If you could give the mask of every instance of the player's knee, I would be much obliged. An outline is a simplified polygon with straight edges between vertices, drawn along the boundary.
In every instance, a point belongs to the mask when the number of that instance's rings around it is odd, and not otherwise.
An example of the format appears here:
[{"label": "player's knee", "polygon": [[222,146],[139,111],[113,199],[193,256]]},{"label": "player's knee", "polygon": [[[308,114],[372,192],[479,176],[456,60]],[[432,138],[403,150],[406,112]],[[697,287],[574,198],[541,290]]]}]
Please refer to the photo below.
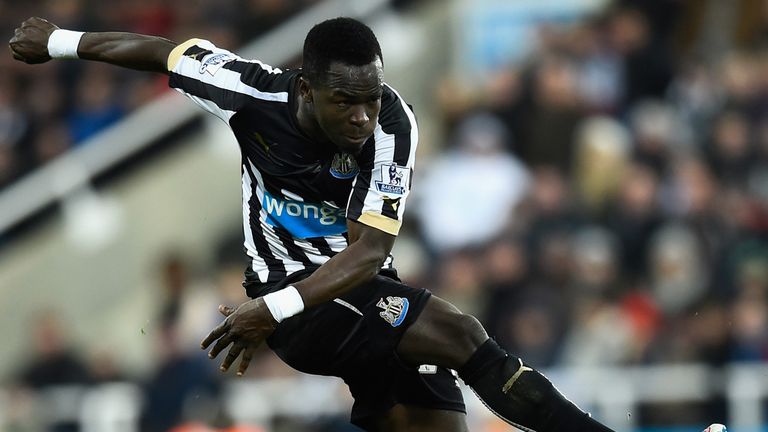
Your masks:
[{"label": "player's knee", "polygon": [[450,364],[444,366],[451,368],[456,369],[464,365],[466,362],[483,343],[488,337],[481,323],[473,316],[460,313],[456,313],[446,320],[441,330],[445,342],[451,347],[450,354]]},{"label": "player's knee", "polygon": [[456,344],[461,344],[461,346],[466,346],[474,352],[475,349],[485,342],[488,338],[487,334],[481,323],[473,316],[465,314],[460,311],[454,306],[448,302],[434,296],[430,301],[429,307],[424,315],[428,316],[427,320],[432,322],[434,330],[444,333],[445,337],[449,338]]},{"label": "player's knee", "polygon": [[434,364],[448,368],[455,369],[461,367],[488,338],[487,334],[479,321],[471,315],[463,314],[451,304],[434,296],[419,318],[406,332],[398,348],[398,352],[406,362],[417,364]]},{"label": "player's knee", "polygon": [[456,327],[454,333],[464,340],[464,343],[474,352],[488,337],[484,328],[477,318],[471,315],[463,314],[458,314],[453,321]]}]

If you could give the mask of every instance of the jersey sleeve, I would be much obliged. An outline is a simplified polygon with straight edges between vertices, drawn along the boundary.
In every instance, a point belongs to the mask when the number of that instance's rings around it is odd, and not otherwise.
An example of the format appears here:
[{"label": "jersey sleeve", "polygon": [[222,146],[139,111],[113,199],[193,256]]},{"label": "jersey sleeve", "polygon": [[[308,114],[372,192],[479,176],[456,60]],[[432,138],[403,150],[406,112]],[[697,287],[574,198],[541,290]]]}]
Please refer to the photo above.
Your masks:
[{"label": "jersey sleeve", "polygon": [[398,235],[401,226],[408,196],[410,192],[418,137],[418,130],[415,117],[409,107],[397,96],[394,106],[382,110],[383,126],[376,129],[373,146],[362,153],[358,161],[360,170],[354,182],[347,209],[347,218],[378,229],[393,235]]},{"label": "jersey sleeve", "polygon": [[246,60],[229,51],[217,47],[209,41],[200,39],[191,39],[174,48],[168,58],[167,65],[170,77],[169,86],[187,96],[197,104],[226,122],[240,109],[255,100],[286,102],[289,95],[280,81],[282,71],[256,60]]}]

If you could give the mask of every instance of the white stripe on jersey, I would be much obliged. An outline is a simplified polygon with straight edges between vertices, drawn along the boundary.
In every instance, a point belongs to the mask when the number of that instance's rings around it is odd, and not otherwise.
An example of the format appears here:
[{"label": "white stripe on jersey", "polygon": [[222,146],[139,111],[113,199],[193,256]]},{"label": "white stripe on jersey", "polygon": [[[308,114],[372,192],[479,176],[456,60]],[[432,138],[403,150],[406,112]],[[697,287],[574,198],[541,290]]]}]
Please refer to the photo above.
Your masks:
[{"label": "white stripe on jersey", "polygon": [[247,253],[251,258],[251,267],[253,271],[257,273],[259,280],[263,282],[267,281],[268,273],[269,273],[264,259],[258,255],[253,236],[253,233],[250,228],[250,207],[249,202],[252,196],[253,191],[253,187],[249,173],[248,173],[243,166],[242,183],[243,222],[244,235],[245,239],[244,243]]},{"label": "white stripe on jersey", "polygon": [[301,239],[294,239],[294,241],[299,247],[303,249],[306,255],[312,263],[317,265],[321,265],[325,262],[330,258],[322,254],[319,249],[313,246],[309,241]]},{"label": "white stripe on jersey", "polygon": [[[268,216],[264,200],[264,192],[263,179],[260,172],[253,163],[248,160],[249,168],[256,178],[256,184],[249,184],[251,190],[248,194],[248,199],[245,198],[245,188],[243,192],[243,208],[244,215],[248,212],[250,196],[255,192],[260,204],[259,222],[263,235],[274,257],[282,262],[288,274],[296,271],[305,269],[304,265],[291,258],[285,246],[275,232],[273,227],[266,222]],[[244,219],[244,229],[246,237],[246,243],[251,242],[246,248],[249,255],[253,257],[252,263],[254,271],[258,273],[261,280],[262,274],[268,274],[266,262],[262,259],[257,260],[258,254],[254,243],[249,220]],[[328,261],[332,257],[324,254],[307,240],[303,239],[292,238],[293,243],[304,252],[310,262],[319,266]],[[347,247],[346,239],[341,235],[323,236],[332,252],[339,253]],[[251,178],[244,168],[244,188],[246,177]]]},{"label": "white stripe on jersey", "polygon": [[292,266],[294,262],[287,250],[277,235],[274,231],[273,227],[266,222],[268,215],[266,211],[264,199],[264,191],[265,189],[263,179],[260,172],[251,161],[246,159],[252,171],[256,177],[257,183],[253,186],[260,204],[259,223],[270,250],[275,258],[283,262],[286,268],[286,271],[290,272],[304,269],[303,265],[299,264],[295,270],[289,270],[289,266]]},{"label": "white stripe on jersey", "polygon": [[[221,89],[226,90],[253,97],[261,100],[279,102],[288,102],[288,92],[265,92],[241,82],[241,73],[220,67],[212,76],[206,72],[201,72],[201,67],[208,56],[198,60],[184,56],[179,62],[174,72],[180,75],[203,82]],[[235,111],[225,110],[212,101],[188,93],[179,87],[175,89],[194,100],[197,104],[226,122],[234,115]],[[231,61],[236,61],[257,64],[266,72],[272,74],[282,73],[279,69],[268,66],[258,61],[251,61],[245,60],[227,51],[217,48],[211,44],[197,43],[198,46],[212,50],[214,54],[226,54],[231,57]],[[204,76],[204,80],[199,77]]]},{"label": "white stripe on jersey", "polygon": [[[378,163],[380,161],[385,161],[392,164],[394,158],[395,142],[394,135],[388,134],[384,132],[380,124],[378,124],[374,132],[374,138],[376,142],[376,148],[374,160]],[[362,213],[369,211],[379,213],[378,207],[381,207],[381,199],[379,195],[374,193],[368,193],[365,198]],[[376,181],[382,181],[379,177],[381,170],[380,165],[375,165],[371,174],[368,190],[376,190]],[[358,178],[356,178],[352,189],[355,190]]]}]

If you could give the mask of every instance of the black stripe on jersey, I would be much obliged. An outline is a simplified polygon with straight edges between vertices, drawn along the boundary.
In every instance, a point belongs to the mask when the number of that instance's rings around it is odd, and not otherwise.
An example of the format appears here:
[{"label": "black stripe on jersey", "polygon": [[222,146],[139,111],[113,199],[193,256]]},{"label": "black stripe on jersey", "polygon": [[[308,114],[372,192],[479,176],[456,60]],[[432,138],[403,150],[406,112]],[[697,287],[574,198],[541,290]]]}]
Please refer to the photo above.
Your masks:
[{"label": "black stripe on jersey", "polygon": [[395,220],[398,220],[397,208],[400,204],[400,198],[390,199],[385,197],[382,204],[381,213],[382,215]]},{"label": "black stripe on jersey", "polygon": [[309,259],[304,251],[293,241],[292,236],[285,228],[279,227],[273,227],[276,234],[284,246],[289,256],[295,261],[299,262],[305,266],[313,266],[312,262]]},{"label": "black stripe on jersey", "polygon": [[203,57],[214,52],[210,50],[196,45],[193,45],[186,50],[183,54],[185,56],[190,57],[196,60],[200,61]]},{"label": "black stripe on jersey", "polygon": [[395,144],[394,151],[393,162],[400,166],[407,166],[410,155],[411,146],[411,142],[410,131],[406,133],[401,133],[395,134],[394,138]]},{"label": "black stripe on jersey", "polygon": [[324,237],[315,237],[307,239],[311,245],[317,249],[321,254],[325,256],[332,257],[337,254],[330,247],[327,241]]},{"label": "black stripe on jersey", "polygon": [[277,93],[284,92],[289,88],[291,81],[299,72],[298,70],[288,71],[278,74],[270,74],[260,63],[240,61],[231,61],[221,67],[240,74],[240,81],[263,92]]},{"label": "black stripe on jersey", "polygon": [[389,87],[385,86],[388,96],[395,100],[387,104],[386,109],[383,108],[380,117],[380,123],[382,127],[382,131],[388,134],[394,135],[395,147],[394,149],[393,162],[400,166],[407,166],[411,150],[411,133],[413,126],[400,98]]},{"label": "black stripe on jersey", "polygon": [[220,109],[231,111],[236,111],[250,102],[257,100],[264,102],[271,102],[264,100],[258,99],[245,94],[215,86],[186,76],[171,72],[169,82],[169,86],[173,88],[180,88],[186,93],[214,102]]},{"label": "black stripe on jersey", "polygon": [[253,240],[258,254],[265,262],[269,271],[268,278],[268,282],[282,280],[286,275],[286,270],[283,262],[274,256],[264,235],[260,222],[260,216],[261,206],[255,189],[258,184],[257,178],[250,168],[248,159],[244,159],[242,163],[251,179],[251,187],[252,195],[248,203],[250,211],[249,222]]},{"label": "black stripe on jersey", "polygon": [[391,135],[404,134],[410,135],[412,127],[411,121],[404,109],[402,100],[397,95],[389,86],[384,85],[384,91],[382,97],[382,106],[379,118],[379,122],[384,132]]},{"label": "black stripe on jersey", "polygon": [[347,217],[356,220],[361,216],[364,206],[366,197],[369,191],[370,184],[372,173],[371,169],[364,170],[361,166],[361,170],[357,176],[350,197],[347,210]]}]

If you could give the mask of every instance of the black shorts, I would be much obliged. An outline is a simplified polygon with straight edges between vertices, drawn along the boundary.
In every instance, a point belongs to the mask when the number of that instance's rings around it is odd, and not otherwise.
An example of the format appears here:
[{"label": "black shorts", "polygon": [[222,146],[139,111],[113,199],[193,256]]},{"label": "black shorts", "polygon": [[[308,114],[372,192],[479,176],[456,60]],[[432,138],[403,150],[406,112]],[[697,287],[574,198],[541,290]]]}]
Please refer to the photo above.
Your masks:
[{"label": "black shorts", "polygon": [[[273,351],[290,366],[305,373],[340,377],[347,383],[354,398],[351,422],[360,425],[373,416],[382,414],[398,403],[426,408],[466,412],[458,382],[452,371],[442,368],[427,367],[415,368],[404,365],[397,356],[396,349],[404,332],[419,316],[431,294],[428,290],[412,288],[400,282],[394,271],[385,270],[369,282],[352,290],[340,298],[309,309],[280,323],[267,342]],[[311,270],[292,274],[280,283],[269,286],[245,283],[248,295],[254,298],[275,291],[309,276]]]}]

